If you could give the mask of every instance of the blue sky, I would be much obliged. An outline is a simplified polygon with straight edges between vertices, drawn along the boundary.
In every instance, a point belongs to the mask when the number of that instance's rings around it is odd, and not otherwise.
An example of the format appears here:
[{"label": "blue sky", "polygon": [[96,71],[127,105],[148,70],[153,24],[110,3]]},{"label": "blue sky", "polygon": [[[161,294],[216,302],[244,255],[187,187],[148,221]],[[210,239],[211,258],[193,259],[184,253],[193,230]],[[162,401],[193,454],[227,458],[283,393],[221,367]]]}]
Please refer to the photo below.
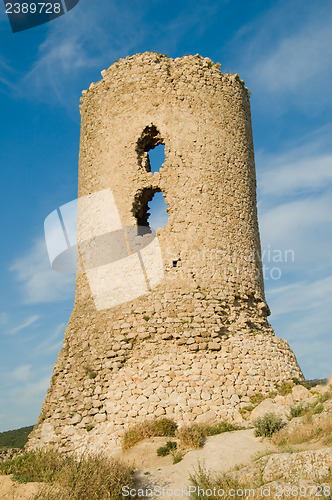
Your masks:
[{"label": "blue sky", "polygon": [[332,114],[331,87],[332,3],[319,0],[251,1],[188,1],[152,0],[124,2],[80,0],[79,5],[63,16],[42,26],[13,34],[1,4],[0,11],[1,182],[0,341],[0,431],[36,423],[73,305],[75,277],[54,272],[49,266],[43,234],[43,221],[56,208],[76,198],[77,189],[80,118],[78,106],[82,90],[101,78],[100,72],[121,57],[151,50],[173,57],[197,53],[221,63],[221,72],[238,72],[250,90],[258,188],[258,206],[261,237],[264,254],[266,297],[272,312],[270,319],[277,336],[288,340],[307,378],[326,377],[331,374],[332,274]]}]

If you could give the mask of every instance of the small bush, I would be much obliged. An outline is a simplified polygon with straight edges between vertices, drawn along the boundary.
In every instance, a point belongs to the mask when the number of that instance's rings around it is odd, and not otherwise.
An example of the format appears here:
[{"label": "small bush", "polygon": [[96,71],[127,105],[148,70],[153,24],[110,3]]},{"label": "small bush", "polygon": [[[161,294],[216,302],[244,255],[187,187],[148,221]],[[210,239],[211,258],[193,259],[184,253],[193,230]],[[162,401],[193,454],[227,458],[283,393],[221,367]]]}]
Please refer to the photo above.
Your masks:
[{"label": "small bush", "polygon": [[92,430],[93,430],[94,426],[93,424],[89,424],[85,427],[88,433],[89,432]]},{"label": "small bush", "polygon": [[284,396],[289,394],[291,393],[293,388],[296,385],[292,382],[287,382],[285,381],[281,383],[283,384],[277,386],[278,391],[280,395]]},{"label": "small bush", "polygon": [[332,397],[332,393],[329,391],[323,394],[318,393],[318,400],[320,403],[324,403],[325,402]]},{"label": "small bush", "polygon": [[317,414],[322,413],[324,409],[324,405],[322,404],[318,404],[318,406],[317,404],[313,410],[314,413]]},{"label": "small bush", "polygon": [[256,484],[247,482],[245,485],[232,475],[228,474],[214,475],[207,471],[199,464],[197,472],[190,476],[190,480],[195,488],[195,491],[191,493],[190,498],[194,500],[205,500],[207,495],[205,495],[210,489],[212,494],[207,496],[210,498],[220,498],[228,500],[231,499],[239,499],[243,500],[245,498],[244,491],[246,491],[246,495],[251,497],[254,496],[254,488],[259,486]]},{"label": "small bush", "polygon": [[196,448],[200,448],[204,443],[206,437],[236,430],[242,429],[243,428],[223,421],[215,424],[200,424],[194,423],[190,425],[183,427],[177,431],[177,437],[179,438],[181,445],[185,447]]},{"label": "small bush", "polygon": [[247,412],[251,412],[254,408],[254,406],[250,405],[246,406],[245,406],[238,410],[241,415],[243,415],[247,413]]},{"label": "small bush", "polygon": [[85,373],[90,379],[93,379],[97,377],[98,373],[92,369],[89,365],[87,365],[84,367]]},{"label": "small bush", "polygon": [[162,447],[159,447],[157,450],[157,455],[160,456],[165,456],[169,455],[170,452],[166,446]]},{"label": "small bush", "polygon": [[253,396],[250,397],[250,401],[253,405],[257,405],[263,401],[264,399],[264,397],[262,393],[258,393]]},{"label": "small bush", "polygon": [[168,455],[177,448],[177,443],[174,441],[168,441],[165,446],[158,448],[157,453],[158,456],[166,456]]},{"label": "small bush", "polygon": [[153,420],[147,420],[141,423],[135,425],[129,428],[124,434],[122,445],[124,450],[129,448],[133,446],[139,442],[145,439],[152,437],[163,437],[161,436],[173,437],[177,429],[177,424],[172,420],[168,418],[164,417],[159,419]]},{"label": "small bush", "polygon": [[173,463],[174,465],[182,461],[183,457],[183,454],[179,452],[174,452],[176,453],[172,453],[173,457]]},{"label": "small bush", "polygon": [[195,424],[195,423],[189,426],[185,426],[178,430],[177,436],[180,440],[181,444],[185,447],[193,448],[197,449],[201,447],[203,444],[207,435],[206,426],[202,424]]},{"label": "small bush", "polygon": [[307,412],[309,411],[309,409],[308,407],[304,407],[302,403],[298,403],[290,406],[290,414],[292,418],[294,418],[302,416]]},{"label": "small bush", "polygon": [[153,427],[153,435],[156,436],[165,436],[172,437],[174,436],[178,426],[177,425],[174,421],[168,418],[164,417],[165,418],[160,418],[156,420],[154,420],[152,425]]},{"label": "small bush", "polygon": [[206,426],[206,432],[207,436],[210,436],[232,431],[241,429],[239,426],[231,424],[227,422],[220,422],[220,423],[209,425]]},{"label": "small bush", "polygon": [[261,418],[257,418],[254,422],[255,430],[255,436],[260,436],[271,437],[273,433],[280,430],[284,426],[281,418],[273,413],[268,413]]}]

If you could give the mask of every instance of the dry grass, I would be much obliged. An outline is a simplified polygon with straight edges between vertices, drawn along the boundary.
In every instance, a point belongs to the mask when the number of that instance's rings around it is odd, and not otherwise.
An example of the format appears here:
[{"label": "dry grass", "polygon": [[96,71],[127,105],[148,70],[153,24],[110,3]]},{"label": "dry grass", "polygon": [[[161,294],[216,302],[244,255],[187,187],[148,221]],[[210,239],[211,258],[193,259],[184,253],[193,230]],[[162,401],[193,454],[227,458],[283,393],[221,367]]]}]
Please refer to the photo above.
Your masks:
[{"label": "dry grass", "polygon": [[169,418],[160,418],[154,420],[150,419],[142,422],[131,427],[124,434],[122,445],[123,450],[129,449],[139,442],[148,438],[166,436],[175,437],[180,441],[180,445],[185,448],[200,448],[203,444],[206,437],[222,433],[241,429],[241,427],[225,422],[221,422],[209,425],[207,424],[198,424],[194,423],[186,426],[181,427],[181,429],[177,430],[177,424]]},{"label": "dry grass", "polygon": [[206,497],[211,498],[235,499],[255,497],[255,493],[254,491],[260,484],[248,483],[245,484],[239,481],[235,475],[225,474],[215,475],[207,471],[199,464],[198,469],[194,474],[189,477],[195,491],[191,490],[190,498],[197,500],[205,499]]},{"label": "dry grass", "polygon": [[309,414],[299,426],[289,430],[286,428],[281,430],[273,435],[272,440],[276,444],[280,445],[301,444],[316,439],[326,445],[332,445],[332,418],[321,419],[321,420],[318,424],[313,422],[311,414]]},{"label": "dry grass", "polygon": [[186,448],[192,448],[197,449],[203,446],[205,440],[207,436],[206,430],[206,426],[198,424],[192,424],[190,425],[181,427],[177,432],[177,437],[180,441],[181,445]]},{"label": "dry grass", "polygon": [[166,418],[161,418],[153,420],[146,420],[138,424],[134,425],[127,430],[124,435],[122,445],[123,450],[129,449],[139,442],[145,439],[153,437],[158,437],[165,436],[174,437],[175,433],[177,429],[177,424],[173,420]]},{"label": "dry grass", "polygon": [[86,457],[76,460],[72,457],[63,457],[57,451],[49,450],[48,451],[30,452],[0,464],[0,472],[7,474],[14,474],[14,480],[21,482],[28,482],[32,481],[49,483],[47,487],[43,487],[34,499],[53,500],[101,500],[108,499],[115,500],[122,499],[122,487],[126,485],[131,486],[133,482],[131,469],[114,460],[102,456]]},{"label": "dry grass", "polygon": [[188,448],[192,448],[197,449],[203,446],[206,437],[236,430],[242,429],[243,428],[226,422],[220,422],[215,424],[198,424],[194,423],[183,427],[177,431],[176,436],[180,441],[181,446]]}]

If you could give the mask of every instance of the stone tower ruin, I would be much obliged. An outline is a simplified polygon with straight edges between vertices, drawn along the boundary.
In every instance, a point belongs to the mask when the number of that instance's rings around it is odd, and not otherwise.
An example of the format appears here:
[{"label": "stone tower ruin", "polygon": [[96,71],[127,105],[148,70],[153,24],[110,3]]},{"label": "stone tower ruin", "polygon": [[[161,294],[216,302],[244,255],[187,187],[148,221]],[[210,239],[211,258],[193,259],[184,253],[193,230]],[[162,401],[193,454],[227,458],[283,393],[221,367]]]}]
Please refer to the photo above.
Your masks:
[{"label": "stone tower ruin", "polygon": [[[303,376],[293,353],[285,340],[276,338],[267,320],[269,310],[265,300],[256,205],[256,184],[250,108],[248,92],[238,75],[222,74],[219,65],[198,55],[172,59],[156,53],[145,53],[119,60],[102,73],[103,78],[83,93],[81,108],[82,121],[79,166],[79,196],[78,225],[78,265],[75,304],[38,423],[30,437],[28,448],[53,446],[65,452],[100,451],[112,452],[121,445],[121,437],[128,426],[149,418],[168,416],[180,424],[196,421],[242,418],[238,412],[257,391],[267,395],[281,381]],[[162,192],[168,207],[168,223],[157,231],[162,267],[162,276],[158,283],[147,279],[154,261],[146,257],[140,268],[146,280],[146,290],[140,295],[128,295],[114,294],[118,301],[112,302],[108,293],[122,256],[110,262],[101,260],[89,266],[84,258],[84,232],[90,223],[90,233],[99,238],[110,231],[108,220],[112,206],[117,208],[117,222],[123,229],[130,258],[134,258],[125,228],[146,227],[148,236],[148,203],[156,192]],[[159,144],[165,144],[165,161],[159,172],[151,173],[148,152]],[[125,272],[118,278],[120,288],[126,285],[128,277]],[[95,255],[93,244],[89,244],[93,259]]]}]

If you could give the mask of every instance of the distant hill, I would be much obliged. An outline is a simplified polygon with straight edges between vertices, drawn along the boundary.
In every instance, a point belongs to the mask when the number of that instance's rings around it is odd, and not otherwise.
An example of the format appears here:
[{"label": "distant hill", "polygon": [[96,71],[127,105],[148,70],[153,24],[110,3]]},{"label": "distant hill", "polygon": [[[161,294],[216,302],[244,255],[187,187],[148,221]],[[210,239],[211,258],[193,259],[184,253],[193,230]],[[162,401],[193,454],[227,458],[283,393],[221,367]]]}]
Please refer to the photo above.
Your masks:
[{"label": "distant hill", "polygon": [[15,448],[23,448],[27,441],[28,436],[33,429],[33,425],[25,427],[16,430],[12,430],[0,433],[0,449]]}]

